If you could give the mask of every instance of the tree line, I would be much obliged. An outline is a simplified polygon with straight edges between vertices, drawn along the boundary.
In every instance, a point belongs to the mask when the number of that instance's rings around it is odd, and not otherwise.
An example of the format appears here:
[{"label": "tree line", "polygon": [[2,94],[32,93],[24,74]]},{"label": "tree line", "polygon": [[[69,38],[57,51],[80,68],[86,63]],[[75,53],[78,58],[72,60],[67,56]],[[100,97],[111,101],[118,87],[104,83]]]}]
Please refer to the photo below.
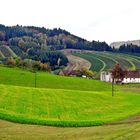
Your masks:
[{"label": "tree line", "polygon": [[[22,46],[24,41],[26,44],[24,47],[25,50],[29,48],[34,45],[34,47],[39,47],[43,45],[49,46],[49,49],[52,50],[57,50],[69,48],[76,49],[90,50],[105,51],[110,51],[113,49],[105,42],[93,41],[91,42],[81,38],[72,34],[71,34],[65,30],[55,28],[51,30],[43,27],[41,29],[40,27],[28,26],[26,27],[17,25],[17,26],[8,27],[3,25],[0,25],[0,41],[4,43],[4,42],[10,44],[8,45],[19,46],[19,48],[22,43]],[[30,40],[30,43],[27,44],[26,40]],[[20,43],[19,41],[20,39]]]},{"label": "tree line", "polygon": [[119,52],[124,53],[140,53],[140,46],[139,46],[132,44],[126,44],[128,45],[123,44],[125,45],[121,45],[118,50]]}]

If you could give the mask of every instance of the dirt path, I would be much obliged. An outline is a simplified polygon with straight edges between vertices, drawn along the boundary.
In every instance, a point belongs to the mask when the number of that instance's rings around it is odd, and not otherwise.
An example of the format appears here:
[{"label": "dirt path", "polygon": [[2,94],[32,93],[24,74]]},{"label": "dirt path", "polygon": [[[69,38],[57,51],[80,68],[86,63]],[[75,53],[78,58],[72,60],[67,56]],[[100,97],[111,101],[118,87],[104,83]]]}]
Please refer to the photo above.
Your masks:
[{"label": "dirt path", "polygon": [[65,54],[67,57],[69,61],[69,63],[67,67],[66,66],[65,70],[70,70],[68,71],[75,70],[82,70],[80,69],[85,68],[90,69],[91,65],[91,63],[87,60],[77,56],[72,55],[72,53],[77,52],[81,53],[81,50],[66,49],[60,51]]},{"label": "dirt path", "polygon": [[67,54],[68,61],[69,59],[69,63],[68,66],[64,69],[67,70],[71,70],[69,71],[74,70],[82,70],[80,69],[85,68],[90,69],[91,65],[92,64],[88,61],[82,58],[75,56],[74,56],[70,54],[68,56]]}]

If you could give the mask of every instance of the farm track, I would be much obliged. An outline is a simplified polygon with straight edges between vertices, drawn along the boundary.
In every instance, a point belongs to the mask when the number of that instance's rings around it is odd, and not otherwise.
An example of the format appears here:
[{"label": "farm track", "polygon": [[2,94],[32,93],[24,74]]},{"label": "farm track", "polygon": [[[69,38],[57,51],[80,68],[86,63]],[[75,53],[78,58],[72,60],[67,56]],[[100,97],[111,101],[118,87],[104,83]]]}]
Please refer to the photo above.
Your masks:
[{"label": "farm track", "polygon": [[68,66],[64,69],[67,70],[71,70],[69,71],[74,70],[79,70],[83,68],[85,68],[90,69],[91,65],[91,63],[89,61],[79,57],[72,55],[68,54],[70,55],[67,55],[68,61],[69,59],[69,63]]}]

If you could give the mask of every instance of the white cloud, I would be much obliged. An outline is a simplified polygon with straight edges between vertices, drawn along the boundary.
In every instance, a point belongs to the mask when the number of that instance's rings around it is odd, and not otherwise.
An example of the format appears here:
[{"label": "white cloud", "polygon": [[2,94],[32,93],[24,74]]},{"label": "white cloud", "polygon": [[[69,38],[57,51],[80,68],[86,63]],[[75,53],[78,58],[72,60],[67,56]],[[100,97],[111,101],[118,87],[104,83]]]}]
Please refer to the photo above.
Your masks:
[{"label": "white cloud", "polygon": [[139,6],[140,4],[139,0],[10,0],[0,0],[1,5],[0,12],[0,23],[8,25],[17,25],[15,24],[23,25],[27,25],[44,26],[48,28],[60,27],[69,31],[72,33],[85,38],[89,40],[98,40],[110,42],[119,40],[123,40],[140,39],[140,27],[139,29],[140,21],[139,16],[140,10]]}]

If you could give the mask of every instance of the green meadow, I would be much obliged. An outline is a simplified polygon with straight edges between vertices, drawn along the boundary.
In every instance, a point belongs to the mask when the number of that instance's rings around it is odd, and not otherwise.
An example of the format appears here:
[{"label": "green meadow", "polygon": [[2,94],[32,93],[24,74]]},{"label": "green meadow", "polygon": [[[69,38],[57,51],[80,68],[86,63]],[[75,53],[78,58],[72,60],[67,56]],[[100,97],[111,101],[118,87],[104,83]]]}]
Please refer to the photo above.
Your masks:
[{"label": "green meadow", "polygon": [[90,80],[79,78],[58,76],[43,72],[37,73],[37,88],[34,88],[35,82],[35,74],[29,71],[16,68],[9,68],[0,66],[0,118],[2,119],[9,120],[15,122],[33,124],[49,125],[58,126],[89,126],[100,125],[111,122],[118,121],[133,115],[140,113],[140,95],[133,92],[124,92],[121,86],[117,86],[114,98],[111,95],[111,84],[102,82],[95,80]]},{"label": "green meadow", "polygon": [[[66,89],[77,90],[94,91],[92,90],[96,91],[109,90],[107,89],[112,87],[111,86],[111,85],[107,83],[102,82],[95,80],[88,80],[81,78],[70,77],[60,76],[52,74],[45,72],[39,72],[37,73],[36,74],[36,86],[39,88],[43,88],[60,89]],[[1,65],[0,70],[0,84],[11,85],[21,86],[28,87],[35,87],[35,73],[32,72],[27,70],[24,70],[17,68],[2,67]],[[107,86],[108,88],[106,88]]]}]

